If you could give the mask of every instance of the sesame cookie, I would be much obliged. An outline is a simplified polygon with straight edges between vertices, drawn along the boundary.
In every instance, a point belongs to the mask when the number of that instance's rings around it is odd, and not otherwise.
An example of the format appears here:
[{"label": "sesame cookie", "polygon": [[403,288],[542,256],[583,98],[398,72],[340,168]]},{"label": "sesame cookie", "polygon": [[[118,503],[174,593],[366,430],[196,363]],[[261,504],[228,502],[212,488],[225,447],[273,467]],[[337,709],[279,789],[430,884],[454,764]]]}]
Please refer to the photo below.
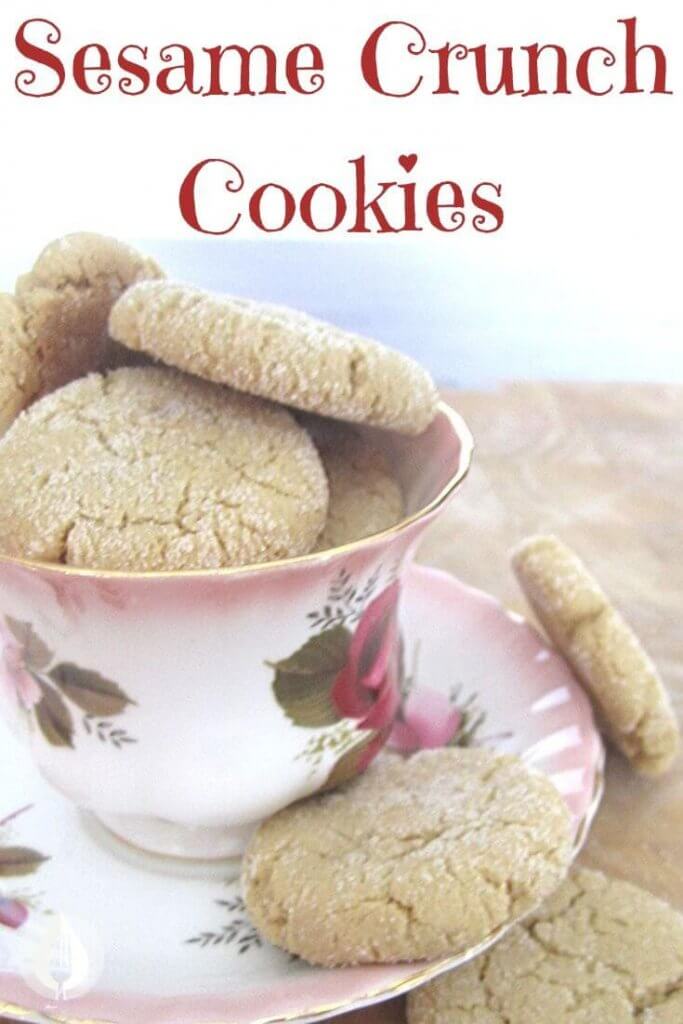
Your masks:
[{"label": "sesame cookie", "polygon": [[243,886],[247,909],[255,925],[269,941],[313,963],[327,965],[394,962],[462,953],[537,906],[563,880],[572,854],[570,819],[564,800],[546,777],[530,772],[518,759],[481,749],[450,748],[419,753],[409,759],[386,759],[340,790],[287,807],[257,829],[243,862]]},{"label": "sesame cookie", "polygon": [[407,1008],[408,1024],[615,1024],[679,1024],[683,1019],[683,916],[664,903],[631,884],[607,878],[598,872],[578,869],[540,909],[493,948],[470,963],[409,994]]},{"label": "sesame cookie", "polygon": [[145,282],[129,290],[115,305],[110,316],[110,332],[115,339],[134,350],[141,350],[195,375],[310,412],[350,421],[367,423],[409,434],[419,434],[431,423],[437,411],[437,394],[430,376],[415,361],[374,341],[365,339],[292,310],[220,295],[174,283]]},{"label": "sesame cookie", "polygon": [[340,423],[309,416],[301,421],[311,435],[320,455],[328,480],[330,495],[327,521],[315,549],[321,551],[343,545],[380,532],[398,523],[404,514],[404,503],[401,489],[384,454],[366,438],[362,437],[355,430]]},{"label": "sesame cookie", "polygon": [[655,666],[630,627],[613,607],[599,585],[576,555],[554,536],[538,536],[525,540],[512,554],[512,564],[523,591],[548,634],[565,656],[594,699],[612,740],[643,774],[658,775],[669,768],[679,750],[679,728],[667,693]]},{"label": "sesame cookie", "polygon": [[326,518],[328,485],[314,443],[286,410],[165,368],[121,368],[105,376],[91,375],[50,394],[21,414],[0,442],[0,550],[9,555],[86,567],[129,571],[207,569],[273,560],[311,551]]},{"label": "sesame cookie", "polygon": [[35,359],[31,340],[25,329],[23,312],[13,296],[0,293],[0,436],[4,432],[37,391],[40,385],[39,368]]},{"label": "sesame cookie", "polygon": [[32,270],[17,280],[15,295],[23,314],[23,328],[30,342],[30,351],[34,364],[35,387],[27,397],[27,402],[91,371],[101,369],[106,365],[110,342],[107,330],[107,321],[112,304],[129,284],[145,279],[162,277],[163,273],[154,261],[115,239],[91,233],[76,233],[51,242],[39,256]]}]

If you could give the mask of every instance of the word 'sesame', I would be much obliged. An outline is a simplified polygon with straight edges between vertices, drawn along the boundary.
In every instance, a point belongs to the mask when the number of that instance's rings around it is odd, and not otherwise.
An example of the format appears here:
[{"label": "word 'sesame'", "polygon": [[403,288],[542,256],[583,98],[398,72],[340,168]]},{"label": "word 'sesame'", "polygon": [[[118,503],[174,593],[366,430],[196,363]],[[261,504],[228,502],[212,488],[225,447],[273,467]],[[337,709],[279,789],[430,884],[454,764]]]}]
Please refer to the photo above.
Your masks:
[{"label": "word 'sesame'", "polygon": [[[591,45],[577,53],[556,42],[498,46],[445,41],[432,45],[421,27],[406,21],[387,21],[373,30],[362,45],[359,63],[363,82],[378,95],[405,99],[418,92],[456,96],[462,93],[526,97],[569,94],[578,91],[598,98],[616,92],[625,95],[638,93],[671,94],[667,86],[667,58],[662,46],[637,41],[637,17],[617,20],[619,38],[610,45]],[[126,96],[138,96],[152,90],[164,95],[190,94],[200,96],[316,95],[326,86],[326,71],[322,49],[311,42],[302,42],[282,52],[263,42],[248,47],[235,42],[194,47],[177,42],[153,46],[147,41],[130,42],[115,50],[101,42],[87,42],[68,53],[63,51],[61,27],[45,18],[30,18],[19,26],[15,39],[16,49],[30,63],[21,67],[15,77],[15,88],[24,96],[43,98],[55,95],[68,85],[93,96],[115,90]]]}]

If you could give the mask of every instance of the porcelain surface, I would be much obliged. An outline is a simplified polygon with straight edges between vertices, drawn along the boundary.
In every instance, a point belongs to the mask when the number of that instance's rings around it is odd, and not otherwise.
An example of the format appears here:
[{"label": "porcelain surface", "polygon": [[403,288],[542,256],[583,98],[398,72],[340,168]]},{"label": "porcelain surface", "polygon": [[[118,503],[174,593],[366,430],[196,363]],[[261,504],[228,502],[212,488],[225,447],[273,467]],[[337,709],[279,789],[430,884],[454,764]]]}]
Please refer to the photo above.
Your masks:
[{"label": "porcelain surface", "polygon": [[[478,951],[437,962],[331,970],[311,967],[263,943],[246,918],[237,883],[224,880],[219,865],[177,875],[170,860],[164,872],[150,871],[140,855],[120,856],[37,771],[28,750],[4,730],[0,737],[0,1011],[9,1017],[140,1024],[244,1024],[280,1020],[313,1020],[391,997],[459,964]],[[575,821],[577,853],[601,798],[604,752],[587,699],[564,662],[531,627],[489,597],[436,570],[414,566],[405,574],[400,619],[402,643],[400,708],[389,742],[397,757],[421,748],[449,744],[482,744],[517,754],[536,769],[547,773],[566,799]],[[62,979],[61,999],[55,976]]]}]

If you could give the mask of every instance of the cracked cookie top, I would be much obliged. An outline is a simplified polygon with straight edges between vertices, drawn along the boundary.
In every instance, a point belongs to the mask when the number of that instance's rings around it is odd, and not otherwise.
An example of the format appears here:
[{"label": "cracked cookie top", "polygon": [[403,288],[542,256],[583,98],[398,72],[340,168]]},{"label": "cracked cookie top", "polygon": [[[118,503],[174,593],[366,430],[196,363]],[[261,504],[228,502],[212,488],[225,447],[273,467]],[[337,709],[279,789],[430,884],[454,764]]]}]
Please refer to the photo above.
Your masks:
[{"label": "cracked cookie top", "polygon": [[571,825],[565,801],[546,777],[529,771],[518,759],[481,749],[453,748],[419,753],[408,760],[392,758],[376,764],[345,788],[294,805],[278,813],[258,829],[246,853],[242,871],[246,906],[255,925],[271,942],[311,962],[326,965],[393,962],[462,953],[536,907],[564,879],[571,857]]},{"label": "cracked cookie top", "polygon": [[129,571],[209,569],[278,559],[311,551],[324,524],[328,497],[326,477],[313,442],[286,410],[166,368],[123,368],[106,375],[89,375],[45,397],[19,416],[0,443],[0,550],[8,555],[93,568]]},{"label": "cracked cookie top", "polygon": [[656,668],[631,628],[613,606],[598,583],[575,553],[557,538],[550,535],[527,538],[513,553],[512,564],[522,589],[547,633],[566,658],[595,701],[606,729],[613,741],[641,773],[652,775],[660,774],[669,768],[679,751],[680,741],[678,724],[667,692]]},{"label": "cracked cookie top", "polygon": [[540,910],[511,932],[498,945],[469,964],[408,995],[408,1024],[613,1024],[679,1024],[683,1019],[683,916],[666,904],[633,885],[585,869],[574,872]]},{"label": "cracked cookie top", "polygon": [[40,386],[40,374],[31,339],[27,333],[21,308],[13,296],[6,294],[0,294],[0,436],[4,432],[37,392]]},{"label": "cracked cookie top", "polygon": [[307,411],[354,422],[363,422],[409,434],[422,433],[436,415],[437,393],[429,374],[413,360],[376,342],[353,334],[293,310],[215,294],[178,284],[147,281],[128,290],[111,310],[110,335],[133,350],[142,351],[192,374]]},{"label": "cracked cookie top", "polygon": [[[107,324],[111,306],[127,286],[144,279],[164,277],[156,262],[116,239],[92,233],[76,233],[55,240],[41,252],[31,271],[18,278],[15,293],[26,343],[23,350],[30,358],[31,367],[28,386],[22,388],[22,409],[35,398],[47,393],[78,377],[107,365],[110,343]],[[4,356],[3,334],[0,329],[0,383],[14,364]]]},{"label": "cracked cookie top", "polygon": [[325,526],[316,546],[316,550],[322,551],[358,540],[380,532],[398,523],[404,514],[404,503],[401,488],[384,454],[356,429],[341,423],[307,415],[300,420],[312,437],[320,455],[328,480],[330,495],[328,513]]}]

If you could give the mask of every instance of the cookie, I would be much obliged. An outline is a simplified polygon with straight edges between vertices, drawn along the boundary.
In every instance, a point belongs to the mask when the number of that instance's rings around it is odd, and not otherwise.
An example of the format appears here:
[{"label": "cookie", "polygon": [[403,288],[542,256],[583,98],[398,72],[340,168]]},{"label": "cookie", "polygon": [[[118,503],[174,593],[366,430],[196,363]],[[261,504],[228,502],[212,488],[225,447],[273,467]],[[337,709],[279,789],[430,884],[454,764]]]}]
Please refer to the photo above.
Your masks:
[{"label": "cookie", "polygon": [[107,365],[110,344],[107,328],[108,317],[112,305],[126,287],[142,279],[163,277],[163,273],[154,261],[115,239],[91,233],[76,233],[53,241],[41,253],[32,270],[17,280],[15,296],[23,314],[23,328],[30,342],[29,349],[34,365],[34,383],[24,404],[78,377]]},{"label": "cookie", "polygon": [[324,524],[327,508],[327,480],[313,442],[285,409],[163,368],[121,368],[107,375],[89,375],[45,397],[21,414],[0,442],[0,550],[9,555],[92,568],[130,571],[153,570],[211,569],[274,560],[311,551]]},{"label": "cookie", "polygon": [[419,753],[407,760],[386,759],[342,789],[288,807],[260,826],[248,848],[243,865],[243,887],[247,909],[254,924],[270,942],[313,963],[327,966],[394,962],[456,954],[469,949],[538,905],[564,878],[571,856],[571,826],[565,802],[547,778],[529,771],[518,759],[481,749],[450,748]]},{"label": "cookie", "polygon": [[2,435],[19,413],[37,392],[40,385],[39,367],[33,351],[32,341],[25,329],[23,312],[13,296],[0,293],[0,435]]},{"label": "cookie", "polygon": [[567,659],[592,696],[612,740],[641,773],[659,775],[670,767],[678,752],[680,741],[678,724],[667,693],[655,666],[630,627],[612,606],[602,589],[577,556],[555,536],[538,536],[526,540],[513,552],[512,563],[521,587],[546,631]]},{"label": "cookie", "polygon": [[574,872],[544,906],[489,951],[468,964],[409,994],[407,1005],[408,1024],[616,1024],[679,1024],[683,1019],[683,916],[666,904],[633,885],[608,878],[597,872],[581,870]]},{"label": "cookie", "polygon": [[351,428],[337,422],[308,416],[301,421],[312,437],[320,455],[327,476],[330,494],[327,521],[315,549],[323,551],[373,535],[394,526],[404,515],[404,504],[401,488],[384,454],[374,445]]},{"label": "cookie", "polygon": [[179,284],[147,281],[129,290],[112,309],[109,328],[113,338],[134,350],[140,350],[192,374],[304,410],[343,420],[367,423],[409,434],[420,434],[435,418],[438,395],[429,374],[413,360],[374,341],[365,339],[297,312],[252,301],[218,295]]}]

